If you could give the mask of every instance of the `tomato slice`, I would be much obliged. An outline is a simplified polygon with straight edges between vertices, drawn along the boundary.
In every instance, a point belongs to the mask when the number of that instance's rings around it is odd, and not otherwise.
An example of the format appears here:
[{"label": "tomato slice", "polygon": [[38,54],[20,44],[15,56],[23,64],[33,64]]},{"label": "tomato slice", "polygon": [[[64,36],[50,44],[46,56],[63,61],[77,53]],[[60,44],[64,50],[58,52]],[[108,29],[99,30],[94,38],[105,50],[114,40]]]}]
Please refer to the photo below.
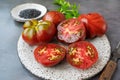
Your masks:
[{"label": "tomato slice", "polygon": [[67,43],[72,43],[80,40],[84,40],[86,36],[86,32],[85,27],[83,23],[76,19],[69,19],[67,20],[66,20],[60,23],[57,28],[58,32],[58,39]]},{"label": "tomato slice", "polygon": [[68,49],[67,60],[72,66],[82,69],[87,69],[91,67],[98,59],[98,53],[95,47],[94,48],[94,44],[93,46],[90,42],[86,41],[82,41],[74,43],[70,45],[69,45]]},{"label": "tomato slice", "polygon": [[102,15],[98,14],[100,13],[92,12],[94,13],[82,14],[77,18],[81,21],[84,22],[84,23],[86,27],[87,32],[86,30],[87,34],[87,37],[90,38],[94,38],[96,36],[102,36],[104,33],[105,35],[105,33],[107,29],[107,25]]},{"label": "tomato slice", "polygon": [[51,43],[47,44],[43,44],[38,46],[34,51],[34,56],[38,63],[40,63],[45,66],[53,66],[57,64],[62,60],[64,59],[66,53],[66,49],[61,46],[57,44],[51,44],[53,43],[49,44]]}]

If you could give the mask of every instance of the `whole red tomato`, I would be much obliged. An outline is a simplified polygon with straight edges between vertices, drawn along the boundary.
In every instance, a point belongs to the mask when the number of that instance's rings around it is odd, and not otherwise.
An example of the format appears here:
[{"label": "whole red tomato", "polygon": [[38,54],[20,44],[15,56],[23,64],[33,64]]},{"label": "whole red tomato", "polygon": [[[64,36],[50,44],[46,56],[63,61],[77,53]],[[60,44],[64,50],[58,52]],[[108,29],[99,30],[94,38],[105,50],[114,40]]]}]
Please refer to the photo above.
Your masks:
[{"label": "whole red tomato", "polygon": [[82,41],[74,43],[70,45],[69,45],[68,49],[67,60],[72,66],[82,69],[86,69],[91,67],[98,59],[98,53],[95,47],[94,48],[94,44],[93,46],[90,42],[85,41]]},{"label": "whole red tomato", "polygon": [[84,25],[83,22],[82,22],[77,19],[75,19],[71,18],[73,19],[68,19],[63,21],[57,26],[58,34],[58,39],[61,41],[68,43],[72,43],[77,41],[84,40],[86,36],[86,30]]},{"label": "whole red tomato", "polygon": [[64,59],[66,52],[65,48],[61,47],[60,45],[54,44],[41,44],[43,45],[39,45],[34,51],[34,56],[38,63],[40,63],[45,66],[53,66],[57,64]]},{"label": "whole red tomato", "polygon": [[90,38],[94,38],[96,36],[102,36],[104,33],[105,35],[105,33],[107,29],[107,25],[102,15],[98,14],[100,13],[92,12],[94,13],[82,14],[78,17],[79,20],[85,23],[86,28],[87,32],[86,30],[87,34],[87,37]]},{"label": "whole red tomato", "polygon": [[43,20],[44,21],[30,20],[32,21],[28,21],[24,23],[23,27],[24,29],[22,33],[22,37],[24,41],[31,45],[38,44],[42,42],[48,42],[52,40],[56,32],[56,28],[52,22]]},{"label": "whole red tomato", "polygon": [[43,20],[47,20],[52,22],[57,26],[61,21],[65,20],[65,16],[60,12],[56,11],[51,11],[47,12],[43,18]]}]

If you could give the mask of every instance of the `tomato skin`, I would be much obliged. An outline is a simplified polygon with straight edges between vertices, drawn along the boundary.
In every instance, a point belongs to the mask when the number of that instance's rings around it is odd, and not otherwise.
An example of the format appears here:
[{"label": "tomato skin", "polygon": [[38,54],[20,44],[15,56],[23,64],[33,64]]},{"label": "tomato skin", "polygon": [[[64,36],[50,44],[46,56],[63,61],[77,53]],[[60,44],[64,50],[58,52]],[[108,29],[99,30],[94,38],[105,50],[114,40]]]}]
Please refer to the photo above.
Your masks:
[{"label": "tomato skin", "polygon": [[[31,45],[37,44],[38,42],[35,31],[34,29],[26,28],[22,33],[22,37],[24,41]],[[32,31],[32,35],[31,33]]]},{"label": "tomato skin", "polygon": [[93,46],[90,42],[85,41],[82,41],[74,43],[70,45],[69,45],[68,49],[67,60],[71,65],[77,68],[82,69],[87,69],[91,67],[95,62],[96,64],[96,62],[98,59],[98,53],[95,47],[94,48],[94,44]]},{"label": "tomato skin", "polygon": [[67,43],[71,43],[76,42],[82,40],[84,40],[86,37],[86,30],[84,25],[83,22],[79,21],[78,19],[72,18],[70,19],[68,19],[61,22],[57,27],[58,32],[58,36],[57,36],[60,41]]},{"label": "tomato skin", "polygon": [[98,14],[100,13],[92,12],[94,13],[82,14],[77,18],[81,21],[84,22],[84,23],[86,27],[87,32],[86,30],[87,33],[87,37],[89,38],[93,38],[97,36],[100,36],[104,35],[107,29],[107,25],[102,15]]},{"label": "tomato skin", "polygon": [[66,49],[61,46],[57,44],[49,43],[51,44],[44,44],[40,45],[36,48],[35,48],[34,52],[34,56],[37,62],[43,65],[44,66],[48,67],[53,66],[57,64],[63,60],[66,54]]},{"label": "tomato skin", "polygon": [[44,43],[51,41],[56,33],[56,28],[54,24],[52,22],[43,20],[41,21],[34,20],[30,20],[30,21],[25,22],[23,26],[23,30],[24,29],[22,33],[22,37],[25,42],[31,45],[34,45]]},{"label": "tomato skin", "polygon": [[[48,42],[52,40],[56,33],[56,27],[55,26],[52,22],[48,21],[44,21],[47,23],[41,22],[40,22],[38,27],[37,34],[37,40],[40,42]],[[43,27],[42,31],[41,28],[41,27]]]},{"label": "tomato skin", "polygon": [[47,20],[52,22],[57,26],[61,21],[65,20],[65,16],[60,12],[56,11],[51,11],[47,12],[43,18],[43,20]]}]

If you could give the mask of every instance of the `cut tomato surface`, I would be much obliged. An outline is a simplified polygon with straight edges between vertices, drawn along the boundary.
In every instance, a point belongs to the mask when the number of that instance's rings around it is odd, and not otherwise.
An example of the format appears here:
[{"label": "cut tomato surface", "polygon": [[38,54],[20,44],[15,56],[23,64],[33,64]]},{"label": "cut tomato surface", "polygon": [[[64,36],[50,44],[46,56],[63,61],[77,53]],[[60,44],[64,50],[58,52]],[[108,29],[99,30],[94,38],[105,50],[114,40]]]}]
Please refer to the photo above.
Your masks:
[{"label": "cut tomato surface", "polygon": [[53,66],[57,64],[64,59],[66,53],[66,49],[61,46],[57,44],[51,44],[53,43],[49,44],[51,43],[47,44],[42,44],[37,47],[34,51],[34,56],[37,61],[38,62],[45,66]]},{"label": "cut tomato surface", "polygon": [[90,42],[86,41],[82,41],[74,43],[70,45],[69,45],[68,49],[67,60],[72,66],[82,69],[86,69],[91,67],[98,59],[98,53],[95,47],[94,48],[94,44],[93,46]]},{"label": "cut tomato surface", "polygon": [[66,20],[60,23],[57,28],[58,32],[58,39],[67,43],[72,43],[80,40],[84,40],[86,36],[86,32],[85,27],[83,23],[76,19],[69,19],[67,20]]}]

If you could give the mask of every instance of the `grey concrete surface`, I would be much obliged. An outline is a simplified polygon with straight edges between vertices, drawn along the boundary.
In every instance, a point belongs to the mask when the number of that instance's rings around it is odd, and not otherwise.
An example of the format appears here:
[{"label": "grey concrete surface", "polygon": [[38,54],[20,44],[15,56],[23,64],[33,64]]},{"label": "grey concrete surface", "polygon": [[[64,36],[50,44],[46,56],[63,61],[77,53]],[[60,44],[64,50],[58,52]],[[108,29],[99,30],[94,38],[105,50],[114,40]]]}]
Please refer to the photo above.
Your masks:
[{"label": "grey concrete surface", "polygon": [[[33,75],[27,70],[25,68],[21,63],[18,57],[17,50],[17,42],[22,30],[22,27],[23,23],[21,23],[14,21],[10,14],[10,10],[17,5],[24,3],[30,2],[29,3],[33,2],[35,3],[39,3],[46,6],[49,10],[53,10],[56,9],[56,6],[53,5],[53,0],[0,0],[0,80],[44,80],[44,79],[39,78]],[[108,25],[108,29],[106,35],[107,35],[111,45],[112,50],[113,52],[113,50],[120,40],[120,0],[70,0],[68,1],[74,2],[81,5],[79,11],[81,12],[79,13],[97,12],[101,13],[104,17],[105,18]],[[118,65],[116,70],[112,78],[112,80],[120,80],[120,61],[118,61]],[[95,76],[89,79],[90,80],[98,80],[98,78],[100,75],[100,73]]]}]

